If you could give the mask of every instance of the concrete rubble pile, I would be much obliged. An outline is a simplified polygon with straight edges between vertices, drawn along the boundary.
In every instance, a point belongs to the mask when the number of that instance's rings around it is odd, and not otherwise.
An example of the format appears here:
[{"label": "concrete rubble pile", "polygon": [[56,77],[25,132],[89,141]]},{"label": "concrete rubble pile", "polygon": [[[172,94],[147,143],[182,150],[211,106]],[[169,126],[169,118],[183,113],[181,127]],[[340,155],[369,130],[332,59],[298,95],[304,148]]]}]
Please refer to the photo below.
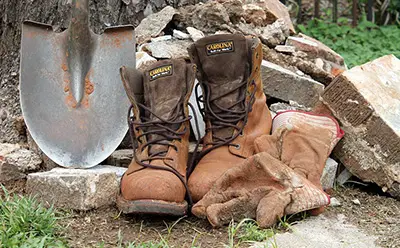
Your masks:
[{"label": "concrete rubble pile", "polygon": [[[271,1],[219,0],[182,7],[178,9],[168,6],[159,12],[148,15],[135,30],[137,46],[136,57],[137,68],[142,69],[160,59],[189,59],[187,48],[195,41],[209,35],[228,33],[240,33],[258,36],[263,44],[262,78],[270,109],[274,113],[286,110],[300,110],[309,111],[318,106],[333,114],[340,122],[346,134],[334,151],[334,156],[354,175],[367,182],[374,182],[395,197],[400,198],[400,92],[400,61],[392,56],[387,56],[362,66],[346,71],[346,66],[342,57],[322,43],[301,33],[297,35],[286,7],[277,0]],[[60,207],[85,210],[115,203],[114,197],[119,191],[118,181],[133,157],[132,150],[123,145],[102,164],[114,166],[100,166],[82,173],[60,168],[53,169],[56,165],[46,157],[28,136],[30,150],[15,145],[1,144],[0,149],[0,183],[7,181],[25,178],[27,173],[40,170],[47,171],[28,175],[27,188],[30,193],[39,195],[44,202],[50,202]],[[325,189],[332,189],[339,164],[332,159],[328,159],[321,181]],[[58,201],[57,195],[61,195],[66,201]],[[54,192],[47,195],[47,191]]]}]

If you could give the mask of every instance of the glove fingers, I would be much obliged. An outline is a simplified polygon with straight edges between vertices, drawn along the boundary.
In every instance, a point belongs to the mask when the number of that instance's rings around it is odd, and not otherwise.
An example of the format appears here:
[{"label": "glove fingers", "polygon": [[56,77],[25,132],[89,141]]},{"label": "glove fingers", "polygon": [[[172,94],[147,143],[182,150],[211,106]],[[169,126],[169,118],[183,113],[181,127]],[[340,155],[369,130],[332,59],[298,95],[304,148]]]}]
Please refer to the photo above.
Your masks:
[{"label": "glove fingers", "polygon": [[290,195],[288,193],[275,191],[270,193],[259,202],[257,209],[257,221],[260,227],[264,228],[269,227],[275,224],[280,218],[284,216],[285,212],[285,207],[290,203],[291,199]]},{"label": "glove fingers", "polygon": [[263,168],[258,168],[255,164],[254,155],[244,161],[241,165],[232,168],[227,171],[217,180],[212,188],[207,193],[198,203],[193,206],[192,211],[193,214],[200,218],[205,218],[207,214],[206,215],[206,210],[208,206],[215,204],[227,202],[234,198],[237,198],[244,195],[253,189],[256,185],[252,183],[254,176],[260,175],[260,171]]},{"label": "glove fingers", "polygon": [[242,197],[234,198],[229,201],[223,203],[219,203],[211,205],[206,209],[207,218],[213,227],[218,227],[228,223],[232,220],[239,220],[245,218],[256,218],[256,210],[259,198],[257,201],[250,194]]}]

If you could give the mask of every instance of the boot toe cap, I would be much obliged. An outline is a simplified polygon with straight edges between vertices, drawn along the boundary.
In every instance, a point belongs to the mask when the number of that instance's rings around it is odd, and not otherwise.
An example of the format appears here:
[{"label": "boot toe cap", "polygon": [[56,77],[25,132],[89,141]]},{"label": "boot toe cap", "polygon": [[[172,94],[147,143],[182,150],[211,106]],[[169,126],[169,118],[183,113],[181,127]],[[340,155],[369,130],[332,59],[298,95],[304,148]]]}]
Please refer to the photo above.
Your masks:
[{"label": "boot toe cap", "polygon": [[166,171],[150,169],[142,169],[144,170],[137,171],[129,175],[124,175],[121,181],[121,193],[123,197],[127,200],[142,200],[146,199],[155,200],[160,200],[174,202],[180,202],[184,201],[185,193],[185,188],[181,181],[179,180],[177,176],[170,172]]}]

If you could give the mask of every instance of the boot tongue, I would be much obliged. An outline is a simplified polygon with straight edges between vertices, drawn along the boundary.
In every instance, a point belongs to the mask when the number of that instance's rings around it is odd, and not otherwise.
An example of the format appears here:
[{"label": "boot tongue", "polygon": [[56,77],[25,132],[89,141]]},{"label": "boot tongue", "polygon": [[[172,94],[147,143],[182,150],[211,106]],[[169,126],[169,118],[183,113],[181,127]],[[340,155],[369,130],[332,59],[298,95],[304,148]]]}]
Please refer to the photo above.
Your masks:
[{"label": "boot tongue", "polygon": [[[203,79],[210,87],[210,102],[215,100],[211,106],[212,110],[217,114],[223,112],[216,105],[226,109],[235,110],[243,110],[243,104],[233,105],[243,98],[246,92],[242,87],[228,94],[225,94],[236,88],[247,79],[250,68],[248,58],[248,51],[246,39],[243,35],[231,34],[224,35],[216,35],[207,37],[197,41],[194,45],[198,56],[198,60]],[[225,128],[214,131],[214,134],[219,137],[228,138],[233,135],[233,128]]]},{"label": "boot tongue", "polygon": [[[146,117],[153,121],[161,121],[157,116],[169,121],[176,121],[183,118],[182,100],[183,101],[187,91],[187,69],[186,62],[178,60],[165,60],[154,63],[144,71],[144,94],[145,106],[151,109],[153,114],[147,113]],[[152,145],[150,148],[150,153],[153,153],[168,150],[168,146],[162,145]],[[148,136],[148,141],[161,138],[164,136],[153,134]],[[164,124],[175,131],[181,126],[178,124]],[[161,129],[155,125],[154,127],[149,127],[148,130]]]}]

